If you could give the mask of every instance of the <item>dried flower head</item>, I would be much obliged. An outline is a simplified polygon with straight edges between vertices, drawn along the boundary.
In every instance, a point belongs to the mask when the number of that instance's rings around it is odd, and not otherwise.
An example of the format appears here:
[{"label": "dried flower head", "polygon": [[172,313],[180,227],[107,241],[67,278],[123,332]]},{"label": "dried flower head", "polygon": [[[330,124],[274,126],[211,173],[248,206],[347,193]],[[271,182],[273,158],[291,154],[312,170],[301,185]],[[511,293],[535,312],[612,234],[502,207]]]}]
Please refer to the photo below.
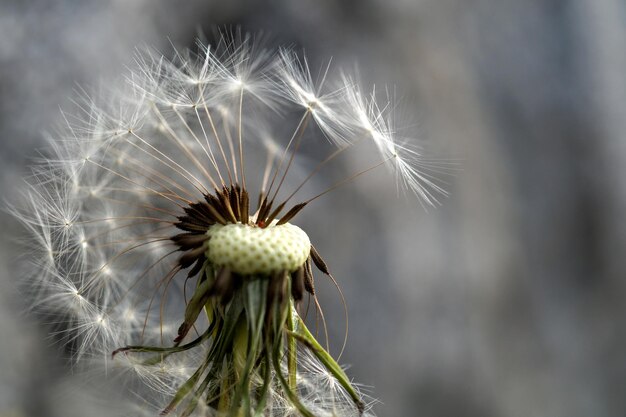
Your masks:
[{"label": "dried flower head", "polygon": [[[34,308],[51,316],[75,361],[90,367],[96,359],[106,361],[109,372],[122,369],[144,381],[134,388],[149,409],[158,408],[162,414],[239,416],[260,415],[348,416],[366,413],[366,402],[342,369],[308,330],[299,309],[306,299],[318,306],[314,283],[315,269],[332,278],[328,267],[303,230],[291,222],[310,202],[382,164],[395,170],[400,184],[418,195],[423,203],[432,205],[443,191],[429,174],[430,168],[415,149],[396,140],[390,102],[376,103],[376,94],[364,94],[350,77],[342,75],[333,80],[327,67],[314,77],[306,61],[290,49],[265,50],[249,36],[224,37],[215,47],[198,44],[198,53],[183,50],[171,61],[154,52],[140,54],[124,85],[101,93],[103,100],[81,95],[77,113],[65,114],[66,128],[61,136],[50,140],[51,152],[32,170],[26,207],[13,210],[33,235],[28,256],[34,266],[31,283]],[[295,203],[313,177],[349,149],[370,146],[380,161]],[[296,183],[289,179],[297,165],[293,162],[310,141],[334,149]]]}]

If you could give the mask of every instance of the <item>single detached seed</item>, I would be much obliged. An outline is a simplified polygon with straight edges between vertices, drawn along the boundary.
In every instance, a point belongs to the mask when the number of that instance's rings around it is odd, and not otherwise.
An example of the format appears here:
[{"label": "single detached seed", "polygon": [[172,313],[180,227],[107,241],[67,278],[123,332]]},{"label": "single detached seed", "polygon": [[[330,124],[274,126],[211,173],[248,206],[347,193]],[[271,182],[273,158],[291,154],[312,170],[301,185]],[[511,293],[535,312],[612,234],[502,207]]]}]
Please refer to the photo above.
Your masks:
[{"label": "single detached seed", "polygon": [[239,223],[223,225],[217,224],[211,226],[206,233],[210,236],[206,256],[211,263],[217,266],[226,267],[236,273],[245,275],[262,274],[269,274],[282,271],[293,272],[303,265],[309,256],[311,246],[310,241],[306,233],[298,227],[289,223],[261,228],[254,226]]}]

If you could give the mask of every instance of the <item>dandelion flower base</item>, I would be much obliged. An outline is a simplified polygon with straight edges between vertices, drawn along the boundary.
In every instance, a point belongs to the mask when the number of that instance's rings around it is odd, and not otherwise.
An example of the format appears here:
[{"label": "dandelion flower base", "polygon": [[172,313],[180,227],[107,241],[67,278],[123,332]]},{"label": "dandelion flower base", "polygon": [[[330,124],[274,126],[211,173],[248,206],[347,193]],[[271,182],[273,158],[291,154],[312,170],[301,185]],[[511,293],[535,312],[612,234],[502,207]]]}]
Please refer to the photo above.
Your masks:
[{"label": "dandelion flower base", "polygon": [[206,233],[210,238],[206,255],[209,261],[215,266],[226,267],[236,273],[243,274],[269,274],[284,271],[293,272],[303,265],[309,256],[310,250],[310,241],[305,232],[297,226],[287,223],[282,225],[263,228],[239,223],[226,225],[214,225]]}]

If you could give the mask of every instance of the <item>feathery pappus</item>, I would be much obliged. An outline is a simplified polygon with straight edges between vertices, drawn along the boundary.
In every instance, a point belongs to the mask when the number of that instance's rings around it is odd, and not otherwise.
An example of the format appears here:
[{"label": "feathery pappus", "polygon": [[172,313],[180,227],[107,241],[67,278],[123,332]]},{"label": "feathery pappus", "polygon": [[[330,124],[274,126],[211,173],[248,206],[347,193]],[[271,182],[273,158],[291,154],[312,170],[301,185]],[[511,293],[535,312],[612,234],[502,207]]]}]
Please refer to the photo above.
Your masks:
[{"label": "feathery pappus", "polygon": [[[154,51],[140,52],[124,83],[96,94],[81,93],[74,113],[64,113],[64,131],[49,140],[50,147],[27,179],[26,204],[11,209],[31,233],[26,257],[31,265],[28,284],[34,310],[45,313],[56,326],[57,334],[81,368],[102,360],[109,373],[118,370],[142,382],[132,387],[149,412],[182,416],[345,416],[372,415],[365,397],[308,328],[302,314],[310,303],[320,315],[314,277],[321,274],[337,284],[319,251],[294,221],[313,202],[383,164],[394,171],[400,188],[415,193],[424,205],[436,205],[438,196],[446,194],[434,177],[438,165],[423,158],[418,148],[396,137],[392,101],[361,89],[353,76],[332,71],[330,64],[313,73],[305,58],[288,48],[268,49],[249,35],[238,33],[223,37],[213,46],[198,42],[197,51],[178,51],[171,60]],[[377,161],[312,193],[310,185],[321,172],[357,147],[369,148]],[[306,170],[298,161],[312,145],[327,153]]]}]

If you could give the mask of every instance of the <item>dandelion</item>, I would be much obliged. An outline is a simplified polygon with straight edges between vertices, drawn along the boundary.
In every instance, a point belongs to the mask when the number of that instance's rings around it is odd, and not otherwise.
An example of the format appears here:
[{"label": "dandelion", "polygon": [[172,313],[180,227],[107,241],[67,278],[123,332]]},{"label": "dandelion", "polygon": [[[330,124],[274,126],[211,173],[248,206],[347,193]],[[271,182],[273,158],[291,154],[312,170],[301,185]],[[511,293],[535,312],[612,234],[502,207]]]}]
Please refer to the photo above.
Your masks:
[{"label": "dandelion", "polygon": [[[444,194],[419,151],[397,141],[389,100],[378,105],[375,91],[364,94],[354,80],[344,75],[332,77],[330,64],[314,77],[306,60],[289,49],[266,50],[248,35],[223,37],[214,47],[198,44],[198,53],[179,51],[171,61],[156,52],[139,53],[124,85],[101,92],[98,100],[80,91],[76,113],[64,114],[65,128],[59,136],[50,140],[51,150],[33,169],[23,208],[12,209],[33,236],[28,245],[33,309],[47,313],[77,364],[104,362],[108,372],[117,371],[143,382],[133,386],[148,410],[158,409],[162,414],[239,416],[262,415],[347,416],[368,413],[367,402],[343,370],[307,328],[303,317],[310,301],[322,319],[313,278],[320,273],[335,282],[323,258],[294,220],[310,203],[382,164],[394,169],[400,185],[415,193],[426,206],[436,204],[436,194]],[[304,194],[314,177],[348,150],[369,146],[379,161],[310,195]],[[295,161],[310,144],[331,150],[307,173]]]}]

